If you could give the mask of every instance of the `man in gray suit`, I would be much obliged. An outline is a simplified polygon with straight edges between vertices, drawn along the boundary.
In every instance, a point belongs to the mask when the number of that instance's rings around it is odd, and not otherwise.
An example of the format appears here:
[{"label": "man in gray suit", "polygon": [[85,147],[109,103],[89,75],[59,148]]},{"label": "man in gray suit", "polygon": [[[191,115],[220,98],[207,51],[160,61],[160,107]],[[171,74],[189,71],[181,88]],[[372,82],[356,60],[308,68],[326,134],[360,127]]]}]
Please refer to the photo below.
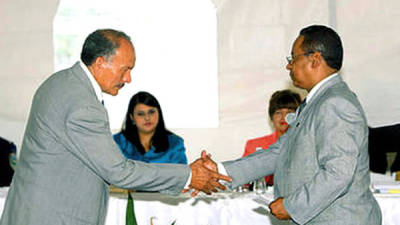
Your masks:
[{"label": "man in gray suit", "polygon": [[264,176],[274,173],[274,192],[276,199],[269,206],[272,214],[279,219],[291,219],[293,224],[346,225],[381,225],[381,213],[379,207],[370,190],[369,160],[368,151],[368,129],[366,119],[362,108],[356,96],[349,88],[338,73],[342,65],[343,49],[340,38],[336,32],[325,26],[315,25],[302,29],[292,48],[292,52],[286,68],[290,71],[290,76],[295,86],[307,90],[308,94],[305,101],[299,108],[293,121],[289,122],[291,127],[275,144],[270,146],[268,151],[258,151],[248,157],[216,165],[210,158],[203,153],[202,157],[207,160],[208,167],[229,175],[233,180],[232,186],[235,187]]},{"label": "man in gray suit", "polygon": [[72,67],[50,76],[39,88],[34,97],[27,125],[17,168],[7,198],[0,225],[104,225],[108,201],[109,183],[121,188],[178,193],[185,187],[197,188],[209,194],[217,188],[224,189],[216,180],[221,179],[229,180],[229,178],[204,168],[200,159],[190,165],[172,164],[148,164],[127,159],[122,155],[112,137],[110,130],[107,112],[102,103],[102,92],[117,96],[120,88],[131,81],[130,73],[135,64],[135,51],[129,37],[122,32],[109,29],[98,30],[89,35],[85,41],[81,55],[82,62],[78,62]]}]

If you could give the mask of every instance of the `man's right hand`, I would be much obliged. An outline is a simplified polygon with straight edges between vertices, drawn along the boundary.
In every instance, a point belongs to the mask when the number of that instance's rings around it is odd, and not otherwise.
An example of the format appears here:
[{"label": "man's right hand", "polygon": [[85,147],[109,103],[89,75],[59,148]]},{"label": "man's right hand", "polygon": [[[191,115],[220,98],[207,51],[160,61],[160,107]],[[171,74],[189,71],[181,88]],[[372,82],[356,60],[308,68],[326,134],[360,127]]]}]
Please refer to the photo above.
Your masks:
[{"label": "man's right hand", "polygon": [[217,167],[214,161],[211,160],[209,156],[202,152],[202,157],[190,164],[192,174],[192,178],[189,187],[195,189],[191,196],[197,195],[198,191],[202,191],[207,194],[211,194],[211,192],[217,192],[217,188],[223,190],[227,188],[218,182],[218,180],[224,180],[230,182],[233,180],[230,177],[222,175],[217,172]]}]

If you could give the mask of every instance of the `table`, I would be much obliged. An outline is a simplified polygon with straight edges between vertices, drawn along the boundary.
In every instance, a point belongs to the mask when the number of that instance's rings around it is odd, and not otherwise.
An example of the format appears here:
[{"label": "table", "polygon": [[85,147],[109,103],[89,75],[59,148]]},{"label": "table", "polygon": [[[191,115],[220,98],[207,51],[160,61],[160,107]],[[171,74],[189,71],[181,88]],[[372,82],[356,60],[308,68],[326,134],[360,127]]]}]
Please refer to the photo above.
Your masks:
[{"label": "table", "polygon": [[381,209],[382,213],[383,220],[382,224],[385,225],[400,225],[400,194],[374,194],[375,197]]},{"label": "table", "polygon": [[[283,225],[290,224],[286,221],[279,221],[269,214],[266,205],[262,204],[256,200],[261,196],[252,192],[236,193],[220,192],[211,196],[201,195],[192,199],[188,194],[182,194],[178,196],[172,196],[155,193],[134,193],[133,197],[136,217],[139,225],[150,225],[150,219],[154,216],[153,225],[170,225],[175,221],[175,225],[229,225],[250,224],[255,225],[259,224],[266,225]],[[383,216],[383,225],[400,225],[400,194],[383,194],[375,193],[374,195],[378,202],[381,208]],[[106,225],[125,225],[125,218],[127,199],[127,195],[117,194],[111,194],[109,202]],[[2,213],[8,188],[0,188],[0,211]],[[271,188],[268,192],[261,195],[262,199],[272,200],[273,196]]]},{"label": "table", "polygon": [[[170,225],[175,221],[175,225],[237,225],[241,224],[284,225],[290,224],[288,221],[282,221],[278,220],[269,213],[266,205],[256,200],[260,196],[254,192],[234,193],[217,193],[210,196],[202,195],[193,199],[188,195],[171,196],[154,193],[134,193],[133,197],[136,217],[139,225],[150,225],[150,218],[157,217],[153,221],[155,225]],[[383,220],[382,225],[400,225],[400,194],[387,194],[373,193],[380,206],[382,213]],[[127,195],[112,195],[110,198],[106,225],[125,225],[125,214],[127,199]],[[274,196],[271,189],[262,195],[262,199],[272,200]]]},{"label": "table", "polygon": [[[226,192],[216,193],[210,196],[202,194],[198,197],[192,198],[187,194],[182,194],[178,196],[172,196],[155,193],[133,193],[134,205],[137,221],[139,225],[149,225],[152,217],[154,225],[171,225],[175,220],[175,225],[231,225],[254,224],[259,224],[288,225],[289,221],[279,221],[268,212],[266,201],[274,199],[271,191],[261,195],[251,192],[245,192],[241,193],[231,192]],[[124,225],[127,201],[127,195],[112,195],[110,198],[106,225]]]}]

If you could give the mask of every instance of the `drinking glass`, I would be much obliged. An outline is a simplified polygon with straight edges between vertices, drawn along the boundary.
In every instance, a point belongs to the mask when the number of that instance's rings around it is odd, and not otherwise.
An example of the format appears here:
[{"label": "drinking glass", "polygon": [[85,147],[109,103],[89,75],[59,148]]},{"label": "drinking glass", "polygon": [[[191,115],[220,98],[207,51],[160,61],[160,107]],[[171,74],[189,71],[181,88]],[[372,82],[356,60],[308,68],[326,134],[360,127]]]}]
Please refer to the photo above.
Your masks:
[{"label": "drinking glass", "polygon": [[261,194],[266,192],[266,187],[267,189],[265,179],[263,176],[262,178],[255,180],[253,185],[253,189],[256,193]]}]

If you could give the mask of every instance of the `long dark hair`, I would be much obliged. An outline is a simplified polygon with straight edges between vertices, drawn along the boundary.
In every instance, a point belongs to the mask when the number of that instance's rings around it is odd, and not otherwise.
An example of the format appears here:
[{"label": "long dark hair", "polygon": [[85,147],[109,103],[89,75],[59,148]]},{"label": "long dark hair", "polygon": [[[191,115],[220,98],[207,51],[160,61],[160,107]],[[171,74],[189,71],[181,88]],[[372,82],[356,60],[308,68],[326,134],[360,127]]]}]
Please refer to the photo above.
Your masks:
[{"label": "long dark hair", "polygon": [[154,134],[151,140],[152,144],[155,148],[155,152],[163,152],[167,151],[169,147],[168,136],[170,134],[172,134],[172,132],[166,129],[161,108],[159,103],[154,96],[147,92],[142,91],[137,93],[131,97],[130,101],[123,126],[121,131],[126,138],[143,154],[145,153],[144,146],[141,144],[138,132],[138,129],[135,123],[131,120],[130,116],[133,112],[136,105],[141,103],[148,106],[155,107],[158,109],[159,118],[157,126]]}]

